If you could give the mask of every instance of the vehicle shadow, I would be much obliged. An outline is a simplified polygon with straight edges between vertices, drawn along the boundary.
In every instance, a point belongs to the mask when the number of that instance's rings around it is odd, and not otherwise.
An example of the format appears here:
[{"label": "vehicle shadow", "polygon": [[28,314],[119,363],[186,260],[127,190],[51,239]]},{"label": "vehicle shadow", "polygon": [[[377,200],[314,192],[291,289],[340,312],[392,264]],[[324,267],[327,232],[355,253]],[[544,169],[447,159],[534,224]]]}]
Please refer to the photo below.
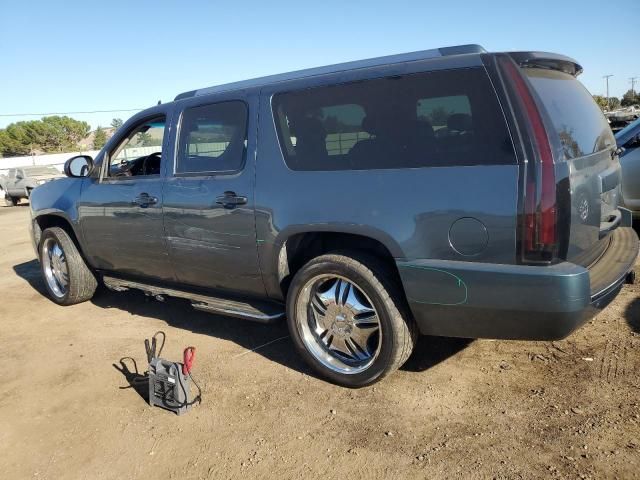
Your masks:
[{"label": "vehicle shadow", "polygon": [[414,372],[423,372],[435,366],[453,356],[466,348],[472,343],[473,339],[444,337],[426,336],[420,336],[412,354],[408,361],[399,370]]},{"label": "vehicle shadow", "polygon": [[[230,341],[246,350],[231,358],[230,361],[239,360],[250,350],[270,360],[302,373],[319,378],[314,372],[298,355],[288,334],[288,330],[285,322],[268,325],[193,310],[188,301],[180,299],[168,298],[163,302],[156,301],[138,291],[114,292],[101,286],[91,302],[101,308],[116,308],[137,316],[159,319],[174,327]],[[472,340],[440,337],[420,337],[413,354],[401,369],[410,372],[420,372],[425,371],[454,355],[468,346]],[[47,292],[40,274],[39,264],[35,259],[12,267],[16,274],[27,281],[36,291],[46,296]],[[115,368],[122,372],[131,387],[135,388],[135,375],[141,375],[130,370],[121,362]],[[144,398],[143,392],[138,392]]]},{"label": "vehicle shadow", "polygon": [[35,259],[13,266],[14,272],[20,277],[27,281],[33,289],[46,296],[47,294],[46,288],[41,274],[39,262]]},{"label": "vehicle shadow", "polygon": [[265,325],[249,321],[194,310],[187,300],[168,298],[163,302],[152,299],[137,291],[114,292],[102,287],[90,302],[104,309],[116,308],[137,316],[159,319],[173,327],[229,341],[241,346],[244,350],[234,357],[232,356],[228,361],[241,360],[242,355],[252,351],[268,359],[300,372],[316,376],[296,354],[285,323],[281,322],[271,325]]},{"label": "vehicle shadow", "polygon": [[626,308],[624,313],[627,323],[633,332],[640,334],[640,297],[633,300]]}]

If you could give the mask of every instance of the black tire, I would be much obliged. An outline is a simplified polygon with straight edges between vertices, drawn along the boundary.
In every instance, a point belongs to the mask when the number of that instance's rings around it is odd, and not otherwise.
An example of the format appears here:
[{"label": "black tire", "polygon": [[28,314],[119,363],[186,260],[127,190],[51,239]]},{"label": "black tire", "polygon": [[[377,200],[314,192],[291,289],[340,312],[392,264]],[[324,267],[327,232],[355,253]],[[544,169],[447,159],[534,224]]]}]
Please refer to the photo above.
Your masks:
[{"label": "black tire", "polygon": [[[382,262],[375,257],[352,252],[336,252],[317,257],[311,260],[296,273],[291,283],[287,297],[287,324],[296,349],[308,364],[322,376],[339,385],[354,388],[366,386],[378,381],[404,364],[411,354],[417,340],[417,329],[414,320],[409,311],[396,274]],[[303,340],[296,314],[298,298],[303,288],[320,275],[339,275],[353,283],[367,295],[378,314],[382,338],[377,356],[365,370],[357,373],[341,373],[328,368],[308,350]]]},{"label": "black tire", "polygon": [[[39,246],[39,251],[41,270],[46,288],[51,299],[55,302],[61,305],[71,305],[83,302],[92,298],[96,290],[98,284],[95,276],[86,264],[73,241],[67,232],[61,228],[57,227],[52,227],[44,230],[42,233]],[[45,263],[43,260],[44,250],[44,246],[48,239],[55,241],[64,253],[68,275],[68,283],[66,287],[66,291],[61,295],[57,295],[50,286],[45,273]]]},{"label": "black tire", "polygon": [[20,199],[18,198],[12,197],[7,194],[5,194],[5,205],[9,207],[17,206],[19,202]]}]

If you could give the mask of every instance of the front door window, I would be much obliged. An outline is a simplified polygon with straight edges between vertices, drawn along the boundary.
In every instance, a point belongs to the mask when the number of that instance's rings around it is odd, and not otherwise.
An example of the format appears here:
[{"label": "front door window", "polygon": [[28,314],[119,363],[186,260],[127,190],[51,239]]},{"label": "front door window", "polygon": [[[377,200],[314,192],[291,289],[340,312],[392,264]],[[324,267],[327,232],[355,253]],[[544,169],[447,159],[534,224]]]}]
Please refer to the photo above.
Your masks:
[{"label": "front door window", "polygon": [[162,148],[165,131],[165,117],[162,116],[145,121],[130,132],[111,153],[107,177],[125,177],[159,175],[162,155]]}]

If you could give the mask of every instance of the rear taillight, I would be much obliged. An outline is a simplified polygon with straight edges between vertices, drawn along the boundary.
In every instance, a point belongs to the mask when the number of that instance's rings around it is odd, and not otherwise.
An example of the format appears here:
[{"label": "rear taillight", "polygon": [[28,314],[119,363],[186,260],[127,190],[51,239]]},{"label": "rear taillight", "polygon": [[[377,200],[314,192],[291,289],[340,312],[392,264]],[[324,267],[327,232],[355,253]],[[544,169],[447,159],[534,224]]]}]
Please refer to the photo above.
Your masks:
[{"label": "rear taillight", "polygon": [[558,247],[556,183],[554,163],[550,144],[542,118],[530,90],[516,65],[509,58],[502,58],[502,65],[504,70],[514,89],[528,120],[533,144],[534,161],[530,161],[527,166],[525,181],[525,190],[522,259],[527,262],[550,262],[557,253]]}]

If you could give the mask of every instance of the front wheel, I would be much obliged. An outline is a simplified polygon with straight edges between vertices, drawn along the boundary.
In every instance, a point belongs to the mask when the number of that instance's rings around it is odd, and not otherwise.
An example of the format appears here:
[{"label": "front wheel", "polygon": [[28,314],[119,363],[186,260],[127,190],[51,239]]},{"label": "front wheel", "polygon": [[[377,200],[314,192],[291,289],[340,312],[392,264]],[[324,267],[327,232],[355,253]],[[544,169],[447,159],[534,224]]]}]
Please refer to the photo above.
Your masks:
[{"label": "front wheel", "polygon": [[5,190],[4,195],[4,199],[5,205],[9,207],[16,206],[17,206],[19,202],[19,198],[11,197]]},{"label": "front wheel", "polygon": [[84,261],[73,241],[65,230],[57,226],[43,230],[39,247],[41,269],[47,290],[52,300],[61,305],[70,305],[82,302],[92,298],[97,287],[97,282],[95,277]]},{"label": "front wheel", "polygon": [[355,254],[343,254],[337,253],[320,256],[311,260],[296,273],[290,287],[287,298],[287,323],[296,348],[310,366],[323,376],[338,384],[349,387],[361,387],[375,382],[397,369],[409,358],[416,341],[416,329],[394,276],[377,258]]}]

